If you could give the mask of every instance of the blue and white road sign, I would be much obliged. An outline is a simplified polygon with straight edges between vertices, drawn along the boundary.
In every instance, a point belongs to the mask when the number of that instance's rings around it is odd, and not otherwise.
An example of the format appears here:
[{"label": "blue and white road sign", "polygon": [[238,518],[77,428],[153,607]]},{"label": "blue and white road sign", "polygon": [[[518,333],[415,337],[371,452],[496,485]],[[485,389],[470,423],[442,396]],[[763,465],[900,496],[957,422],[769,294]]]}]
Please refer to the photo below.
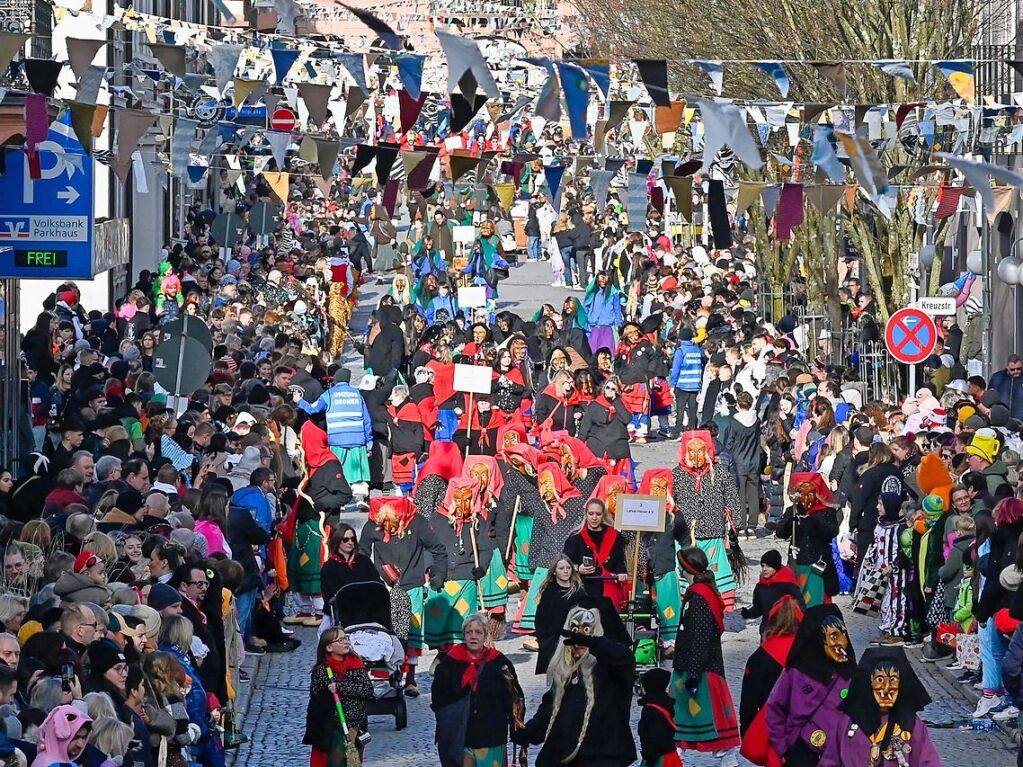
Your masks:
[{"label": "blue and white road sign", "polygon": [[69,124],[63,119],[52,124],[45,141],[38,143],[40,179],[31,179],[27,154],[24,149],[15,149],[6,155],[6,173],[0,177],[0,278],[51,279],[90,279],[93,275],[93,233],[94,227],[93,160],[85,152]]}]

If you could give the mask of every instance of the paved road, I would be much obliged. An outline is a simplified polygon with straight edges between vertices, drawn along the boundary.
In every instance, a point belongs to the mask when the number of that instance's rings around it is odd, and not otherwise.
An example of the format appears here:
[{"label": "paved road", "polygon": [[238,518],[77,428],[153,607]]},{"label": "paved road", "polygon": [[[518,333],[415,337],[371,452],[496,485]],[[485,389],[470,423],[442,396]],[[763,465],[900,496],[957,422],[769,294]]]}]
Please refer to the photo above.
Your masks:
[{"label": "paved road", "polygon": [[[244,730],[254,739],[237,753],[237,767],[290,766],[306,763],[309,751],[301,743],[307,699],[306,691],[316,638],[314,629],[299,629],[304,646],[291,655],[264,657],[254,678]],[[429,707],[429,674],[420,674],[421,698],[409,701],[409,728],[396,733],[393,719],[377,717],[371,719],[372,740],[367,753],[367,763],[401,767],[432,767],[437,764],[433,744],[433,720]],[[985,767],[1010,767],[1016,761],[1008,739],[997,733],[964,732],[952,726],[932,728],[931,733],[947,765],[981,764]],[[529,317],[544,301],[559,305],[571,292],[563,288],[552,288],[549,269],[543,264],[528,264],[513,270],[510,282],[502,284],[500,305]],[[974,704],[965,698],[961,687],[933,664],[916,665],[934,701],[924,714],[931,721],[957,725],[967,718]],[[725,634],[723,645],[728,680],[737,704],[744,662],[757,646],[758,634],[754,625],[741,632]],[[498,646],[515,664],[532,712],[545,690],[543,679],[532,674],[536,657],[521,650],[519,639],[502,640]],[[678,443],[660,442],[636,448],[636,457],[640,467],[674,465]],[[876,620],[852,616],[849,623],[854,647],[861,651],[876,634]],[[370,287],[356,321],[364,326],[369,307],[384,289]],[[773,543],[768,540],[752,541],[744,548],[754,563]],[[693,767],[712,766],[718,762],[708,755],[689,753],[685,763]],[[419,668],[428,669],[435,656],[428,652]],[[748,602],[752,586],[751,582],[739,596]],[[354,522],[361,524],[361,515],[351,515]],[[638,715],[638,708],[634,708],[634,725]]]}]

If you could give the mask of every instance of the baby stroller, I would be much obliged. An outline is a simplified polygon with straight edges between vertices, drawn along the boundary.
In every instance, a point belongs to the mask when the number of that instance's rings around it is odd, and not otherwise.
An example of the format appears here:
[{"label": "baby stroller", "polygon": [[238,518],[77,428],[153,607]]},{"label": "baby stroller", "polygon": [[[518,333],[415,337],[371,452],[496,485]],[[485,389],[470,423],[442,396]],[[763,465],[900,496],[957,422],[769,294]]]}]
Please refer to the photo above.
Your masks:
[{"label": "baby stroller", "polygon": [[384,583],[373,581],[351,583],[343,586],[329,604],[333,625],[343,627],[350,638],[353,650],[363,659],[374,687],[375,699],[367,704],[368,715],[394,715],[396,730],[403,730],[408,724],[407,706],[402,681],[405,651],[392,626],[390,593]]}]

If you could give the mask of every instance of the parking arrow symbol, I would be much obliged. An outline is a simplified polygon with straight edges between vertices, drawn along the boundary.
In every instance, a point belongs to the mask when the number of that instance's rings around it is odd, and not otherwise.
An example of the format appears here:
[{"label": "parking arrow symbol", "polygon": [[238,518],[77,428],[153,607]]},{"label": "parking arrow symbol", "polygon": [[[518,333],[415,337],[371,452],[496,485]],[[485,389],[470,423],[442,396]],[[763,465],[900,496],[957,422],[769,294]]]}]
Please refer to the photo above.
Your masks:
[{"label": "parking arrow symbol", "polygon": [[64,191],[57,192],[56,196],[59,199],[65,200],[66,204],[70,205],[74,203],[80,196],[79,192],[72,186],[68,185]]}]

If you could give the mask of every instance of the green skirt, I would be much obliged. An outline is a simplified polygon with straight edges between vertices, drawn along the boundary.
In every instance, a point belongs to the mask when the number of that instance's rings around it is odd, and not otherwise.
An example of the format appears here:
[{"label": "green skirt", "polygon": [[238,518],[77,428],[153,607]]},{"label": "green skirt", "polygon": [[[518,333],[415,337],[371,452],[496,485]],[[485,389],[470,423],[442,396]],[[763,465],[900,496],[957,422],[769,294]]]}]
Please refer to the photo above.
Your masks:
[{"label": "green skirt", "polygon": [[369,482],[371,477],[368,458],[368,453],[365,447],[360,446],[355,448],[346,448],[330,447],[332,452],[342,465],[342,469],[345,479],[351,484],[362,482]]},{"label": "green skirt", "polygon": [[508,581],[506,568],[499,551],[495,549],[493,553],[486,573],[480,582],[483,606],[488,610],[503,609],[508,603]]},{"label": "green skirt", "polygon": [[525,606],[520,623],[520,628],[525,631],[535,631],[535,619],[540,595],[539,593],[543,583],[549,572],[549,568],[537,567],[534,572],[526,598]]},{"label": "green skirt", "polygon": [[677,573],[673,571],[662,576],[655,581],[653,587],[654,604],[657,612],[658,630],[658,636],[661,641],[674,641],[680,624],[681,602],[680,580]]},{"label": "green skirt", "polygon": [[485,748],[465,748],[465,754],[466,758],[463,764],[467,767],[506,767],[506,746],[497,746]]},{"label": "green skirt", "polygon": [[514,531],[515,546],[514,561],[515,574],[519,581],[530,581],[534,575],[528,563],[529,546],[534,524],[534,518],[520,514],[515,520]]},{"label": "green skirt", "polygon": [[812,572],[812,565],[795,565],[795,572],[806,606],[810,607],[824,604],[825,600],[824,581],[822,576]]},{"label": "green skirt", "polygon": [[[726,611],[734,610],[734,593],[736,586],[736,580],[727,555],[727,549],[725,539],[714,539],[697,539],[696,544],[707,556],[710,570],[714,573],[716,586],[724,601]],[[680,593],[684,594],[688,584],[680,577]]]},{"label": "green skirt", "polygon": [[466,616],[478,609],[478,594],[476,581],[470,580],[447,581],[440,592],[431,592],[425,603],[424,612],[424,632],[426,644],[433,650],[462,642],[462,624]]},{"label": "green skirt", "polygon": [[411,655],[421,655],[424,647],[424,587],[416,587],[407,591],[411,602],[411,611],[408,641],[408,648]]},{"label": "green skirt", "polygon": [[706,672],[701,675],[699,685],[695,697],[685,687],[686,675],[677,671],[672,674],[671,688],[675,702],[674,717],[676,725],[675,739],[683,748],[701,751],[719,751],[739,746],[739,731],[736,711],[726,681],[717,674]]}]

